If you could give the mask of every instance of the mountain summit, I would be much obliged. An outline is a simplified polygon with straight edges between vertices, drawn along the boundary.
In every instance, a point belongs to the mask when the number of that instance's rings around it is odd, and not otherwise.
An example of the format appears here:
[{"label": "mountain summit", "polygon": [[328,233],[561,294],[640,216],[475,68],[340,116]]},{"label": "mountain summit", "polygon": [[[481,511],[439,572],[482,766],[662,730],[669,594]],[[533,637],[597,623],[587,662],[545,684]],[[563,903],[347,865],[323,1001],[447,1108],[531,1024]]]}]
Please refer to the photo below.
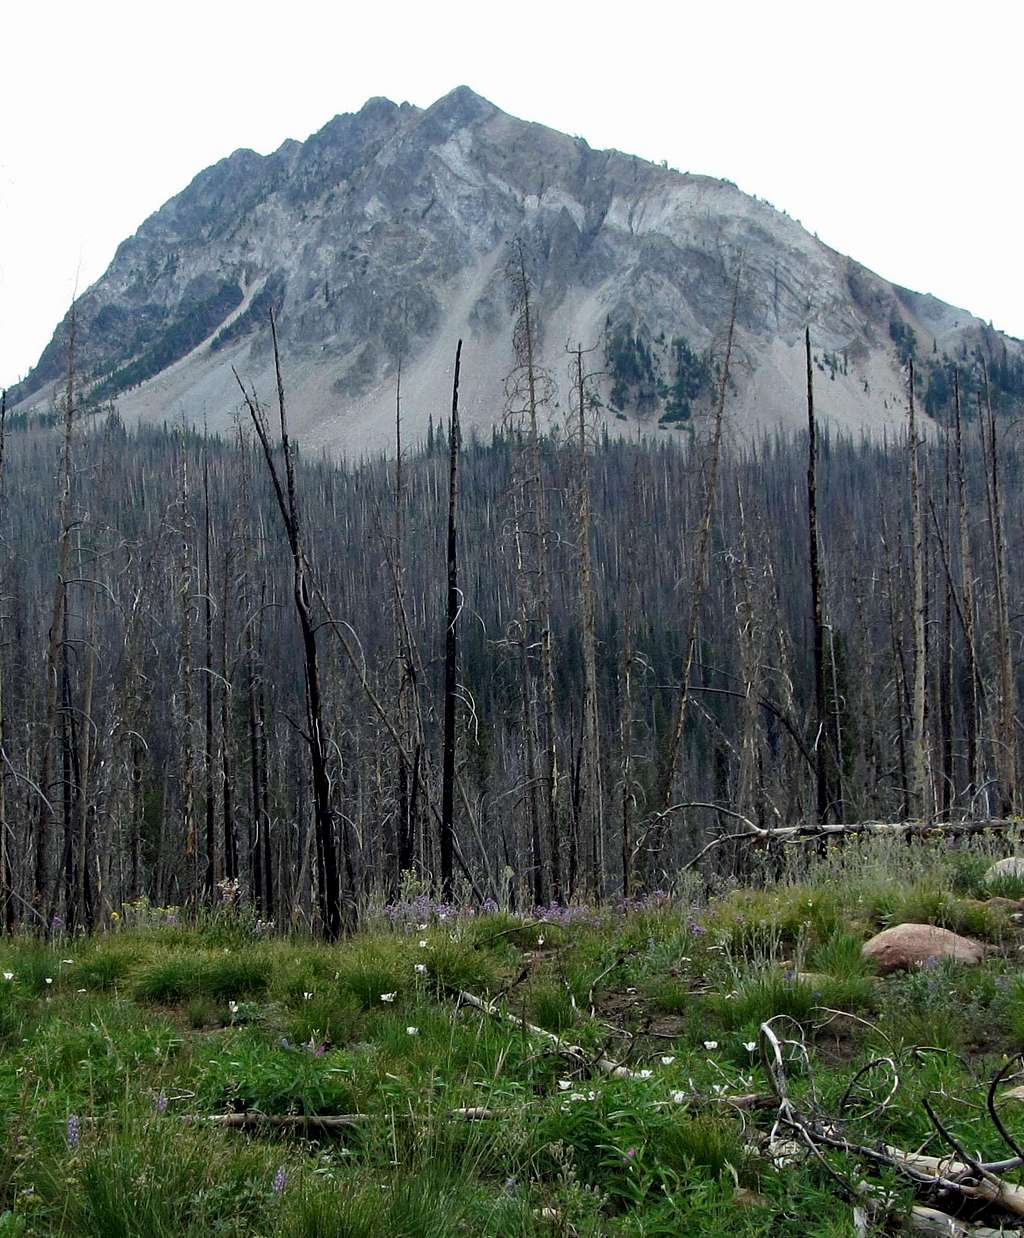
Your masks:
[{"label": "mountain summit", "polygon": [[[738,433],[804,422],[803,326],[810,323],[820,380],[820,414],[838,427],[874,432],[905,422],[907,362],[915,356],[923,408],[942,419],[950,400],[947,362],[987,368],[999,396],[1024,399],[1024,347],[964,311],[891,284],[817,240],[787,215],[725,181],[668,169],[510,116],[462,85],[425,110],[373,97],[357,113],[338,116],[304,142],[289,140],[267,157],[242,149],[204,171],[122,243],[105,274],[78,299],[76,365],[86,400],[115,400],[126,419],[206,419],[211,428],[226,428],[240,401],[231,368],[268,395],[273,389],[267,317],[271,305],[277,312],[291,423],[304,443],[352,454],[387,448],[392,438],[396,375],[401,362],[405,432],[413,439],[446,410],[455,340],[464,336],[464,424],[486,429],[502,417],[505,375],[513,367],[510,301],[505,272],[511,238],[522,237],[531,269],[542,356],[558,383],[566,372],[566,343],[592,348],[606,425],[683,430],[708,409],[715,383],[716,351],[729,315],[733,282],[741,270],[730,414]],[[67,318],[26,380],[10,393],[15,409],[41,411],[51,406],[66,366]]]}]

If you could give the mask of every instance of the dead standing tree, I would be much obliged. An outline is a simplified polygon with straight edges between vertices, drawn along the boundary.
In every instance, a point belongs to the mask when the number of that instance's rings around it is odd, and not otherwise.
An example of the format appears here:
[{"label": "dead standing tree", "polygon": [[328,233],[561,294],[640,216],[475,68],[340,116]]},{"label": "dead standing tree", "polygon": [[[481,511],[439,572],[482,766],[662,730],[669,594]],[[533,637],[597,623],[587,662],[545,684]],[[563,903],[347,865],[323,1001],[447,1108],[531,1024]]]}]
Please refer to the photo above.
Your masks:
[{"label": "dead standing tree", "polygon": [[808,431],[808,455],[807,474],[809,561],[813,624],[813,646],[816,738],[814,746],[815,762],[815,819],[820,824],[829,820],[830,808],[827,762],[827,735],[828,731],[824,642],[824,607],[820,563],[820,540],[818,528],[817,427],[814,409],[813,372],[809,325],[805,330]]},{"label": "dead standing tree", "polygon": [[581,627],[584,679],[582,765],[580,783],[580,833],[585,852],[581,865],[588,892],[599,897],[604,892],[605,876],[604,804],[601,761],[594,576],[592,557],[592,519],[589,469],[588,412],[595,405],[587,387],[588,376],[583,365],[584,349],[579,345],[571,353],[570,376],[573,384],[571,400],[577,457],[575,482],[578,591]]},{"label": "dead standing tree", "polygon": [[262,449],[290,549],[293,566],[293,598],[301,634],[304,665],[307,726],[305,737],[309,753],[312,779],[319,908],[324,930],[329,938],[336,939],[345,930],[355,929],[357,912],[347,823],[343,825],[343,848],[347,878],[346,904],[343,913],[331,794],[316,637],[317,626],[312,614],[295,476],[293,449],[289,438],[275,317],[271,310],[270,321],[278,401],[278,407],[285,476],[282,482],[264,413],[255,392],[247,392],[240,378],[235,374]]},{"label": "dead standing tree", "polygon": [[454,855],[455,849],[454,804],[456,732],[458,639],[457,626],[461,603],[458,581],[457,528],[458,502],[458,463],[461,441],[458,404],[462,343],[461,338],[456,349],[449,440],[449,493],[446,554],[447,574],[442,771],[442,795],[440,835],[441,889],[444,901],[451,901],[454,893]]},{"label": "dead standing tree", "polygon": [[[522,650],[522,673],[527,736],[527,793],[530,799],[531,828],[535,838],[542,828],[545,837],[551,900],[560,901],[563,889],[558,814],[558,779],[554,655],[548,536],[547,501],[541,458],[539,415],[552,396],[553,383],[536,356],[538,338],[533,282],[528,270],[527,249],[519,236],[513,242],[506,273],[516,316],[513,337],[516,366],[506,383],[507,420],[513,431],[517,457],[512,496]],[[539,629],[541,693],[544,722],[542,742],[538,734],[537,713],[528,661],[531,629]],[[539,778],[544,790],[542,807],[536,796],[535,750],[543,745],[543,770]],[[534,898],[544,902],[543,876],[534,871]],[[540,862],[535,841],[534,868]]]},{"label": "dead standing tree", "polygon": [[61,679],[61,665],[66,655],[66,648],[62,640],[66,605],[66,584],[70,562],[72,525],[71,512],[73,464],[72,459],[75,410],[75,371],[76,309],[72,303],[69,322],[63,440],[59,482],[57,559],[46,658],[46,701],[39,784],[41,793],[35,833],[34,905],[41,914],[46,912],[50,901],[50,847],[53,824],[53,806],[49,797],[52,786],[52,752],[57,739],[58,696]]},{"label": "dead standing tree", "polygon": [[910,775],[909,800],[911,815],[922,817],[931,815],[926,800],[927,738],[926,725],[926,608],[924,574],[925,542],[920,455],[920,439],[918,435],[915,404],[913,359],[909,364],[909,438],[908,445],[910,464],[912,536],[912,620],[913,680],[910,745]]},{"label": "dead standing tree", "polygon": [[691,693],[690,679],[696,657],[701,608],[708,585],[713,520],[717,495],[719,466],[721,461],[724,414],[729,382],[740,282],[739,270],[734,281],[724,357],[721,368],[719,389],[712,427],[709,459],[705,478],[703,511],[693,561],[684,660],[664,754],[658,774],[656,812],[650,831],[650,849],[653,855],[661,852],[667,844],[674,785],[678,769],[683,736]]}]

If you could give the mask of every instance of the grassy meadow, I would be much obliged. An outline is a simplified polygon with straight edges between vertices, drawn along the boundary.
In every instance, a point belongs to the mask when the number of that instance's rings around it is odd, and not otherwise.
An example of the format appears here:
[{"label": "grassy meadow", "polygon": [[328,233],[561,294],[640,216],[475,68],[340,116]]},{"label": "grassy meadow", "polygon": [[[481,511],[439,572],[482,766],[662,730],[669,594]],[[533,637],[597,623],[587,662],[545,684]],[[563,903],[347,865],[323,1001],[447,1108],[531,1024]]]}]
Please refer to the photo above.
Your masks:
[{"label": "grassy meadow", "polygon": [[[943,1152],[921,1101],[928,1098],[963,1145],[994,1159],[1008,1155],[984,1109],[988,1078],[1024,1046],[1024,937],[1009,903],[1024,887],[985,887],[986,845],[866,840],[835,847],[824,857],[792,853],[783,872],[755,887],[683,888],[630,907],[556,908],[519,915],[434,906],[422,896],[366,913],[361,933],[337,945],[274,935],[246,914],[226,909],[195,922],[170,909],[129,908],[115,933],[88,939],[0,938],[0,1235],[142,1236],[281,1235],[290,1238],[444,1238],[449,1235],[836,1235],[899,1233],[912,1197],[907,1180],[838,1151],[823,1159],[769,1140],[775,1118],[759,1028],[773,1016],[796,1046],[786,1071],[796,1103],[838,1115],[850,1142]],[[861,943],[880,928],[907,921],[939,924],[988,944],[987,962],[974,968],[945,963],[879,979],[861,957]],[[239,1129],[209,1122],[210,1115],[352,1116],[336,1130],[265,1125]],[[890,1058],[900,1086],[891,1104],[877,1105],[871,1072],[843,1099],[861,1065]],[[889,1193],[860,1228],[842,1183],[866,1180]],[[561,1037],[561,1043],[459,1000],[459,991],[495,1000],[499,1009]],[[1007,1129],[1024,1139],[1024,1102],[1004,1102]],[[622,1079],[594,1066],[601,1055],[630,1068]],[[739,1107],[726,1097],[764,1095],[765,1107]]]}]

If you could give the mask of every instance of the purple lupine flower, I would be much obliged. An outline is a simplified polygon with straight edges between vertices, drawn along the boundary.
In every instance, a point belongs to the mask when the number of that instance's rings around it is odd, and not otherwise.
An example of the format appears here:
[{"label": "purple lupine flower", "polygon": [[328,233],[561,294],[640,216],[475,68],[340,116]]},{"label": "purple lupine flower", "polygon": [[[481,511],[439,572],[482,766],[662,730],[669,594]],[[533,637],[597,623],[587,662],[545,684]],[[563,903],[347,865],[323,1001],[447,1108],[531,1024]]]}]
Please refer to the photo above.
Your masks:
[{"label": "purple lupine flower", "polygon": [[626,1150],[623,1157],[623,1164],[628,1166],[636,1157],[637,1153],[636,1147],[631,1147]]},{"label": "purple lupine flower", "polygon": [[699,936],[705,934],[707,930],[701,923],[692,919],[688,923],[688,931],[693,935]]},{"label": "purple lupine flower", "polygon": [[80,1125],[78,1115],[72,1115],[68,1117],[66,1125],[66,1141],[69,1148],[73,1149],[78,1146],[80,1137]]},{"label": "purple lupine flower", "polygon": [[288,1180],[288,1173],[283,1165],[277,1170],[272,1183],[272,1190],[275,1195],[280,1196],[284,1193]]},{"label": "purple lupine flower", "polygon": [[315,1058],[319,1058],[323,1057],[327,1050],[328,1046],[326,1041],[322,1041],[312,1048],[312,1054]]},{"label": "purple lupine flower", "polygon": [[166,1095],[161,1093],[155,1098],[154,1107],[157,1113],[165,1113],[168,1105],[168,1099]]}]

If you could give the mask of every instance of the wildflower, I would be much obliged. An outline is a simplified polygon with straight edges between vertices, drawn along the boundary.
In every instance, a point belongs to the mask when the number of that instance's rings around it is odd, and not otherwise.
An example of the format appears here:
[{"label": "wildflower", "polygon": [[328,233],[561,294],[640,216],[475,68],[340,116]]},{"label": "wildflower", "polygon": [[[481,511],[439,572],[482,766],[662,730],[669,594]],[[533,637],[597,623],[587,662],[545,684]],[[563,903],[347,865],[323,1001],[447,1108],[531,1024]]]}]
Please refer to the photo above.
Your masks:
[{"label": "wildflower", "polygon": [[419,939],[419,948],[427,948],[429,942],[425,939]]},{"label": "wildflower", "polygon": [[718,1042],[713,1040],[708,1040],[704,1042],[704,1048],[709,1051],[718,1049]]},{"label": "wildflower", "polygon": [[72,1115],[67,1119],[66,1128],[66,1140],[69,1148],[77,1148],[80,1136],[79,1119],[77,1115]]},{"label": "wildflower", "polygon": [[690,1098],[686,1092],[677,1089],[670,1094],[670,1098],[674,1104],[682,1104],[687,1102]]},{"label": "wildflower", "polygon": [[168,1099],[166,1095],[161,1093],[154,1099],[154,1108],[157,1113],[163,1113],[166,1111],[168,1104]]},{"label": "wildflower", "polygon": [[380,998],[383,1003],[390,1004],[394,1002],[398,992],[392,992],[390,993],[381,993]]},{"label": "wildflower", "polygon": [[636,1157],[637,1153],[637,1149],[634,1147],[630,1147],[625,1152],[623,1158],[623,1164],[628,1166]]},{"label": "wildflower", "polygon": [[238,1011],[238,1003],[235,1001],[229,1001],[228,1006],[229,1011],[232,1016],[236,1015]]},{"label": "wildflower", "polygon": [[757,1047],[756,1042],[750,1041],[752,1042],[744,1042],[743,1046],[746,1051],[751,1053],[755,1051]]},{"label": "wildflower", "polygon": [[116,924],[121,918],[119,913],[114,910],[111,914],[111,920]]},{"label": "wildflower", "polygon": [[52,985],[53,981],[53,979],[49,977],[45,977],[45,984],[48,985]]},{"label": "wildflower", "polygon": [[543,946],[545,939],[543,934],[539,934],[537,938],[537,946]]},{"label": "wildflower", "polygon": [[313,995],[311,992],[303,992],[303,998],[305,1001],[309,1001]]},{"label": "wildflower", "polygon": [[287,1050],[291,1047],[289,1041],[286,1037],[282,1037],[279,1042],[280,1047]]},{"label": "wildflower", "polygon": [[3,979],[8,982],[13,981],[14,973],[10,971],[3,971]]},{"label": "wildflower", "polygon": [[427,970],[426,964],[418,963],[413,966],[415,966],[415,971],[419,974],[426,974]]},{"label": "wildflower", "polygon": [[670,1066],[675,1060],[674,1055],[665,1055],[660,1058],[661,1064],[665,1066]]},{"label": "wildflower", "polygon": [[73,965],[75,960],[71,959],[62,959],[62,963],[66,965]]},{"label": "wildflower", "polygon": [[693,935],[703,935],[707,931],[705,927],[696,920],[691,919],[688,923],[688,930]]},{"label": "wildflower", "polygon": [[558,1079],[558,1086],[560,1091],[568,1091],[571,1087],[571,1080],[565,1079]]},{"label": "wildflower", "polygon": [[287,1185],[288,1177],[286,1169],[282,1166],[277,1170],[272,1183],[272,1189],[274,1194],[278,1196],[282,1195]]},{"label": "wildflower", "polygon": [[312,1048],[312,1055],[316,1058],[321,1058],[326,1053],[328,1046],[326,1041],[321,1041]]},{"label": "wildflower", "polygon": [[637,1072],[638,1077],[642,1079],[647,1079],[651,1077],[653,1073],[653,1071],[649,1069],[642,1069]]},{"label": "wildflower", "polygon": [[407,1034],[411,1036],[417,1036],[419,1031],[418,1027],[412,1026],[407,1026],[406,1029]]}]

